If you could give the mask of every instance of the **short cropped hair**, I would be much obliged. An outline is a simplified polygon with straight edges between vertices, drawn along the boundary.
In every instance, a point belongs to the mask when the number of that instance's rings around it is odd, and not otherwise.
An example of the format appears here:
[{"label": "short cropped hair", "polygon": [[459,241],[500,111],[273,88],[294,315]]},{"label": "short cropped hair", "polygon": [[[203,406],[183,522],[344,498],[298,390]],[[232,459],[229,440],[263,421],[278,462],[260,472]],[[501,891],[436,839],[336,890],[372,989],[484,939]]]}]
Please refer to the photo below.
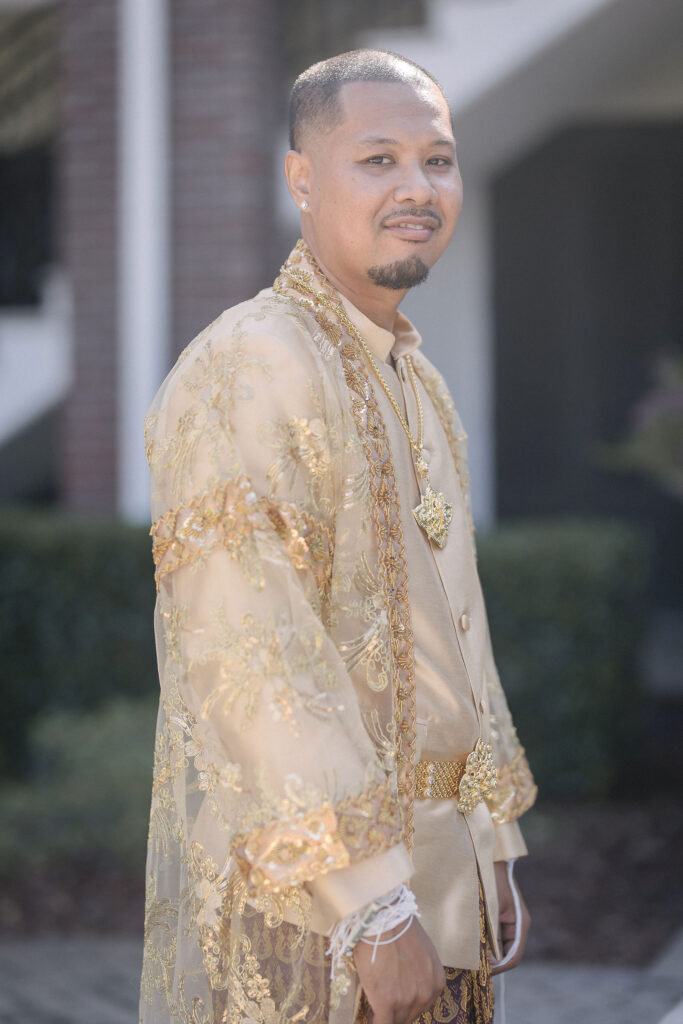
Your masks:
[{"label": "short cropped hair", "polygon": [[349,51],[312,65],[298,76],[291,90],[289,104],[289,141],[291,150],[300,150],[305,132],[311,128],[320,131],[336,126],[340,121],[342,115],[339,94],[342,85],[352,82],[389,82],[404,83],[419,74],[437,87],[449,107],[448,100],[440,83],[421,66],[405,57],[387,50],[369,49],[358,49]]}]

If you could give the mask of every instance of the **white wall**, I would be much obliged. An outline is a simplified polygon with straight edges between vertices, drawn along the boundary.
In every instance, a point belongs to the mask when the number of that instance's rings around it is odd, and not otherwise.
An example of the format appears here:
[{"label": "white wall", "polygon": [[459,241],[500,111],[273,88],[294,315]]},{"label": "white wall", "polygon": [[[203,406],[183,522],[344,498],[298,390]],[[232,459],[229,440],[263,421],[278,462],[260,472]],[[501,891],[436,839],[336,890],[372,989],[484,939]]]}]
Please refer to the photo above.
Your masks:
[{"label": "white wall", "polygon": [[450,250],[430,276],[430,280],[407,298],[403,309],[425,336],[426,350],[447,378],[468,433],[475,519],[480,527],[495,519],[495,384],[493,372],[494,321],[491,297],[492,260],[488,203],[491,181],[497,173],[567,124],[591,118],[682,116],[683,110],[683,0],[507,0],[506,4],[467,0],[431,0],[431,19],[424,31],[377,32],[365,35],[361,43],[391,49],[417,60],[441,80],[451,103],[465,188],[465,206]]},{"label": "white wall", "polygon": [[120,0],[119,101],[119,262],[118,501],[120,514],[132,521],[147,521],[149,516],[149,473],[144,451],[143,426],[145,414],[167,370],[170,307],[169,284],[168,88],[169,62],[166,0]]},{"label": "white wall", "polygon": [[576,118],[645,119],[683,119],[683,29],[680,34],[673,34],[663,47],[647,59],[626,69],[606,88],[596,95],[589,97],[577,107]]},{"label": "white wall", "polygon": [[66,280],[58,268],[53,267],[46,276],[39,308],[5,308],[0,315],[0,445],[65,398],[72,381],[72,316],[71,297]]},{"label": "white wall", "polygon": [[[452,106],[465,192],[463,211],[451,247],[423,285],[408,296],[402,307],[423,335],[426,352],[446,376],[468,434],[475,520],[482,527],[495,520],[495,439],[494,322],[491,292],[492,260],[489,204],[490,182],[497,173],[567,124],[590,118],[682,116],[683,112],[683,0],[507,0],[503,3],[474,0],[431,0],[426,28],[365,33],[357,45],[376,46],[400,52],[424,65],[441,80]],[[284,221],[292,222],[283,188],[279,206]]]}]

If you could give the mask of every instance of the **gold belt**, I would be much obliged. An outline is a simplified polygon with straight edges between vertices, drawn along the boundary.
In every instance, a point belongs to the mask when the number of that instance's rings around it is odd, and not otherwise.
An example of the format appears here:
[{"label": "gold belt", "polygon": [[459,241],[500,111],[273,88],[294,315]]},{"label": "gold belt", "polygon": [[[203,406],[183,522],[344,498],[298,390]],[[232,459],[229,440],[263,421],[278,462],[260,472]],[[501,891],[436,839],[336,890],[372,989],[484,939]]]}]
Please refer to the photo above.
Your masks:
[{"label": "gold belt", "polygon": [[497,773],[491,745],[479,739],[473,751],[459,760],[418,761],[416,768],[416,778],[415,797],[419,799],[430,798],[444,799],[458,797],[458,810],[465,814],[469,814],[479,802],[491,796],[497,784]]}]

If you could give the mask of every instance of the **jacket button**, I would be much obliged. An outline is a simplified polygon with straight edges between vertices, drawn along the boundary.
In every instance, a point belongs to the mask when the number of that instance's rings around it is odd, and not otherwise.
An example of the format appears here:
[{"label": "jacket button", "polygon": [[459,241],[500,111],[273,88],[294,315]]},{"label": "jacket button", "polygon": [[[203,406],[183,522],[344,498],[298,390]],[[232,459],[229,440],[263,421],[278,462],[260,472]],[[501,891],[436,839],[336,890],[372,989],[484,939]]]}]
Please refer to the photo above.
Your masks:
[{"label": "jacket button", "polygon": [[485,700],[481,698],[480,703],[480,709],[483,714],[485,714],[487,710],[487,705]]},{"label": "jacket button", "polygon": [[467,613],[463,613],[460,618],[459,622],[461,627],[463,631],[469,630],[470,626],[470,619]]}]

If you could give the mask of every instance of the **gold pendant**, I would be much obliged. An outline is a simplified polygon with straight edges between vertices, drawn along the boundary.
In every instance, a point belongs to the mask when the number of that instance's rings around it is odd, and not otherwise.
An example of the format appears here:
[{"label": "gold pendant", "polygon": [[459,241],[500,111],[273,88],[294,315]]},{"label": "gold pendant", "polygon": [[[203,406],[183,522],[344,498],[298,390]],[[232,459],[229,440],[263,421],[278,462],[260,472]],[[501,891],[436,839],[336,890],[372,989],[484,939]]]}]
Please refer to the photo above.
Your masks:
[{"label": "gold pendant", "polygon": [[453,513],[453,505],[446,500],[444,494],[435,491],[427,480],[426,490],[419,505],[412,510],[418,524],[426,533],[429,538],[441,548],[445,546]]}]

